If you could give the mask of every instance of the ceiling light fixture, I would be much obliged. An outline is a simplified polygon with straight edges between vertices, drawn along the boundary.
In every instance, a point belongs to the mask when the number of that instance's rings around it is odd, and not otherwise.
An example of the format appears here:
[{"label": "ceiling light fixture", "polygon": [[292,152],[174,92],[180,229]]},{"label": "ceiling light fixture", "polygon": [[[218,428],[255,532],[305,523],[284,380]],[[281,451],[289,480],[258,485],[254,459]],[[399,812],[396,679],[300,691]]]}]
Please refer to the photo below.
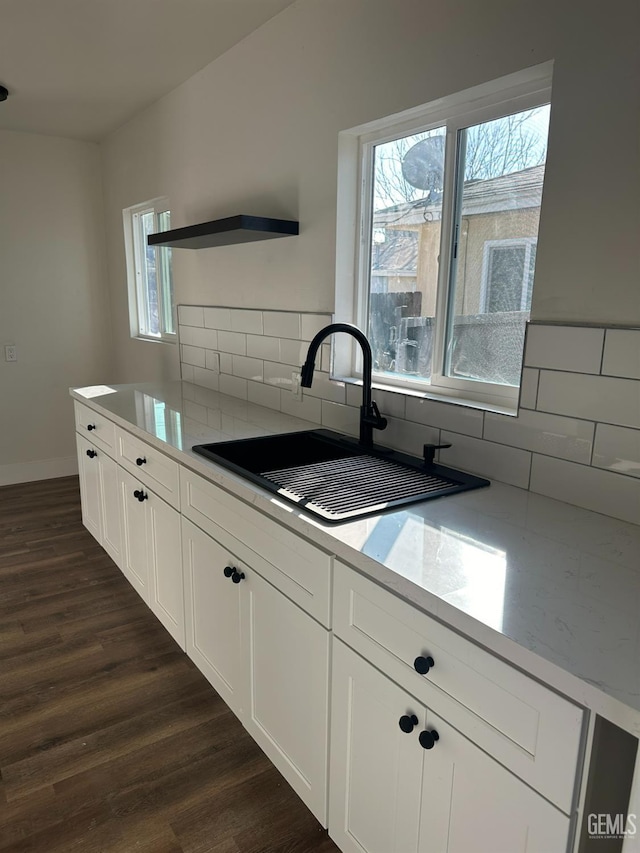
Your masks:
[{"label": "ceiling light fixture", "polygon": [[8,97],[9,93],[6,87],[0,85],[0,101],[5,101]]}]

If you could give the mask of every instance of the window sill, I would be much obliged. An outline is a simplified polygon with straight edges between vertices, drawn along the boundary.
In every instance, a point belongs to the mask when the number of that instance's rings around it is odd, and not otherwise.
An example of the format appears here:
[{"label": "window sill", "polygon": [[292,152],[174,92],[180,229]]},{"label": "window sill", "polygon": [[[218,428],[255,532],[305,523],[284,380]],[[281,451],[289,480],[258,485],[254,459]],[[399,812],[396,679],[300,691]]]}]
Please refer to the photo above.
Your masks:
[{"label": "window sill", "polygon": [[[381,391],[402,396],[428,400],[439,403],[463,407],[516,417],[518,413],[518,405],[502,405],[494,403],[478,401],[442,393],[424,392],[409,388],[402,388],[392,385],[374,381],[372,387],[374,391]],[[362,386],[362,379],[355,377],[331,376],[333,380],[353,385]]]},{"label": "window sill", "polygon": [[135,341],[146,342],[150,343],[163,344],[175,345],[177,342],[177,335],[170,337],[160,338],[148,336],[140,335],[131,335],[131,339]]}]

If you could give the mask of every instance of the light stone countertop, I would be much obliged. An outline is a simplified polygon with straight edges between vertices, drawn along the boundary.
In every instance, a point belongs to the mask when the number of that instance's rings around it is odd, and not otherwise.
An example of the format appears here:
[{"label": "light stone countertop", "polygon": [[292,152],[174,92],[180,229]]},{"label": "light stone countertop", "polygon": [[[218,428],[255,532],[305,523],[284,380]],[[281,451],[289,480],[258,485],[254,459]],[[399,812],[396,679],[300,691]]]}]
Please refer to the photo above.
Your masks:
[{"label": "light stone countertop", "polygon": [[538,679],[640,737],[640,527],[496,482],[487,488],[425,502],[340,525],[325,524],[245,480],[192,452],[191,445],[315,428],[312,423],[183,382],[170,382],[71,389],[72,397],[100,411],[115,422],[344,561],[383,586]]}]

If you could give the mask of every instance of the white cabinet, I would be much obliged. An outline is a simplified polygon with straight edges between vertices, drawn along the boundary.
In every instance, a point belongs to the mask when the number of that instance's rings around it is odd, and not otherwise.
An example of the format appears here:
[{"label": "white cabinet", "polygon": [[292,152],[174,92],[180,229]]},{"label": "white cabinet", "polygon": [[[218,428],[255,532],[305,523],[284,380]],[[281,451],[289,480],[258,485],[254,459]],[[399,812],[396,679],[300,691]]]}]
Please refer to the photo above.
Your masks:
[{"label": "white cabinet", "polygon": [[223,545],[183,518],[183,548],[185,576],[186,646],[188,654],[231,708],[236,712],[249,732],[322,824],[326,826],[329,676],[329,632],[263,577],[248,560],[236,557],[244,545],[219,529]]},{"label": "white cabinet", "polygon": [[180,519],[179,513],[160,498],[143,483],[119,467],[120,504],[122,509],[123,551],[122,571],[137,591],[177,642],[184,650],[184,611]]},{"label": "white cabinet", "polygon": [[83,523],[96,539],[104,548],[117,565],[121,567],[123,562],[120,508],[118,494],[118,465],[100,446],[89,441],[78,433],[77,440],[77,447]]},{"label": "white cabinet", "polygon": [[566,853],[569,839],[570,819],[438,716],[338,640],[334,640],[330,793],[330,835],[345,853],[545,853]]},{"label": "white cabinet", "polygon": [[326,827],[326,807],[329,679],[329,632],[256,573],[247,571],[247,578],[242,582],[246,617],[244,630],[247,646],[244,662],[249,683],[248,703],[243,719],[247,729],[320,822]]},{"label": "white cabinet", "polygon": [[234,555],[183,517],[182,524],[186,637],[186,652],[230,708],[240,715],[243,703],[242,691],[243,681],[241,614],[241,591],[233,581],[227,567],[236,568],[241,575],[242,569]]}]

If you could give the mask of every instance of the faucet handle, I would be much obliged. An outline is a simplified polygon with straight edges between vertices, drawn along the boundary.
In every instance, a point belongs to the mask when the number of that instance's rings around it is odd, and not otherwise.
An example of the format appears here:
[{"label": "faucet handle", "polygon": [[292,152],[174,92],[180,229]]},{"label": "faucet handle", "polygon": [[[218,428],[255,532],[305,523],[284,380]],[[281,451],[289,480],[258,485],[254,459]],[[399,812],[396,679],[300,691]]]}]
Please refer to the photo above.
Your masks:
[{"label": "faucet handle", "polygon": [[385,429],[388,423],[387,419],[382,416],[375,401],[372,401],[371,405],[374,416],[376,421],[374,425],[377,429],[381,430]]},{"label": "faucet handle", "polygon": [[450,443],[437,445],[435,444],[428,443],[423,445],[423,449],[424,467],[430,467],[434,464],[435,454],[435,450],[447,449],[452,446]]}]

